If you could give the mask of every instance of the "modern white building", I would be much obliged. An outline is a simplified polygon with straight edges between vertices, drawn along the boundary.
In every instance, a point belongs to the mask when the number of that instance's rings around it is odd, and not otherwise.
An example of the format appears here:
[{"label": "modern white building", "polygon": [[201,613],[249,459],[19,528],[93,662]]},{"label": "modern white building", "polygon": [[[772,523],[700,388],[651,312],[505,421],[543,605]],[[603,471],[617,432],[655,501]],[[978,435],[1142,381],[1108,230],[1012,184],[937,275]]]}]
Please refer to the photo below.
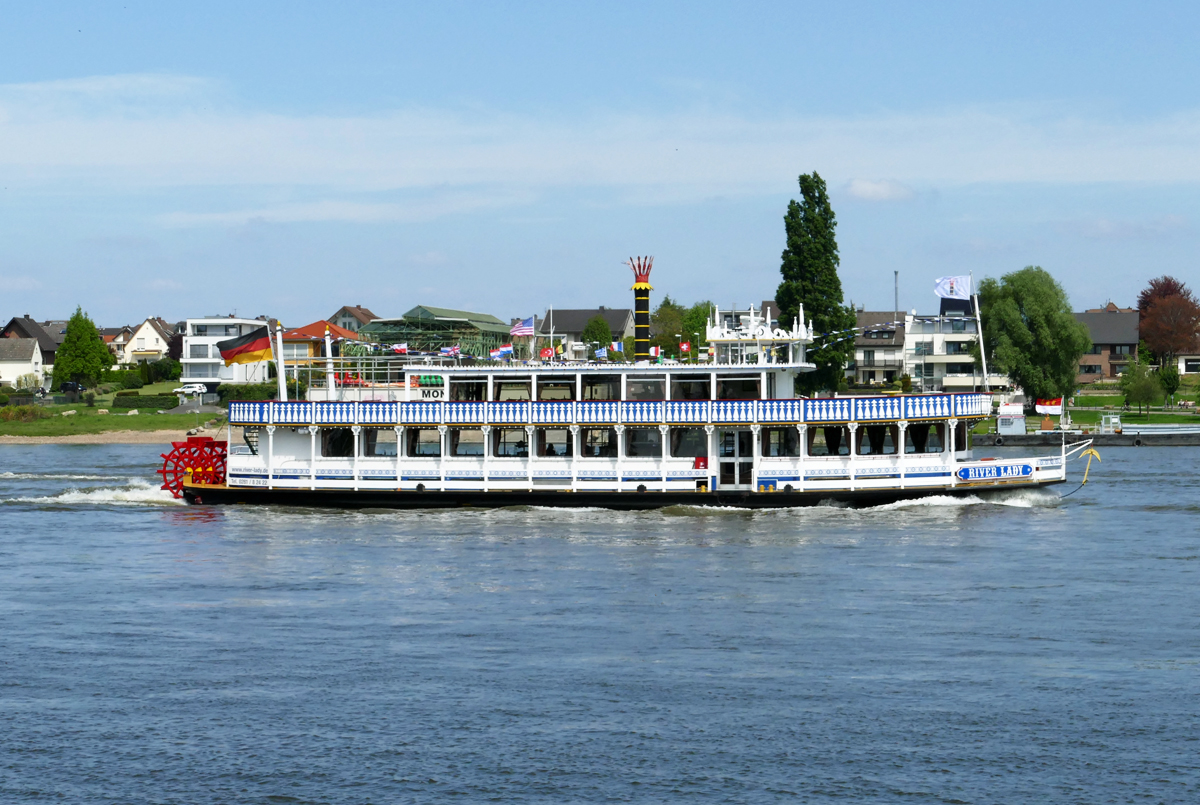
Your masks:
[{"label": "modern white building", "polygon": [[188,382],[214,384],[244,384],[269,382],[271,378],[269,369],[270,361],[225,366],[216,343],[243,335],[267,325],[263,319],[242,319],[230,317],[186,319],[181,360],[183,370],[182,379]]},{"label": "modern white building", "polygon": [[[947,310],[944,305],[941,314],[918,315],[915,310],[905,314],[904,331],[904,359],[905,371],[912,379],[914,391],[958,391],[981,390],[984,384],[983,371],[975,365],[972,349],[978,338],[977,323],[963,311]],[[1007,376],[990,371],[986,380],[991,390],[1007,389],[1012,383]]]}]

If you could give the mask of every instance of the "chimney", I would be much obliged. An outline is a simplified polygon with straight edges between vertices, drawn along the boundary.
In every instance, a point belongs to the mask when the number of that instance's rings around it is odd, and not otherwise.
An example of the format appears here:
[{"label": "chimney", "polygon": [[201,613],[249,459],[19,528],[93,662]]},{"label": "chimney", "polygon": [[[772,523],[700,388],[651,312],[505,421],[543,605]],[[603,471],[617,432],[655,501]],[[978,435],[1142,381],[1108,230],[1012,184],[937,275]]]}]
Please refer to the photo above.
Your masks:
[{"label": "chimney", "polygon": [[649,291],[653,289],[648,282],[653,263],[653,257],[637,257],[626,262],[634,273],[635,282],[632,287],[635,297],[635,338],[634,361],[649,360],[650,314]]}]

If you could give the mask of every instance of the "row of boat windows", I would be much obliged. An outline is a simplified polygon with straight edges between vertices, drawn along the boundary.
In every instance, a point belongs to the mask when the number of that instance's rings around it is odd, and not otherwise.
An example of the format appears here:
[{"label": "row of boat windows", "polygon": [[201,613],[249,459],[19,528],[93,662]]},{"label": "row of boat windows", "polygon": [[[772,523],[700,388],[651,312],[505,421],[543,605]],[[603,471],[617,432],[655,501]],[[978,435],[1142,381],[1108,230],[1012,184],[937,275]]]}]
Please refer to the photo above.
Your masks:
[{"label": "row of boat windows", "polygon": [[[710,375],[681,375],[669,377],[627,377],[625,401],[657,401],[667,399],[668,383],[671,400],[727,400],[760,399],[761,391],[761,377],[717,377],[714,390]],[[492,401],[527,401],[535,399],[539,401],[621,401],[621,375],[585,375],[575,379],[537,379],[535,384],[533,378],[498,378],[493,381]],[[449,400],[482,402],[487,400],[487,380],[462,380],[450,378]]]},{"label": "row of boat windows", "polygon": [[[658,427],[627,427],[624,432],[624,456],[631,458],[689,458],[709,456],[707,434],[703,428],[669,427],[665,444]],[[536,457],[573,457],[577,448],[580,458],[617,458],[620,436],[614,427],[580,428],[578,446],[566,428],[534,428],[532,448]],[[484,457],[487,435],[478,428],[449,428],[444,438],[437,429],[408,427],[404,432],[403,447],[405,457]],[[808,427],[804,456],[849,456],[852,432],[845,426]],[[861,426],[854,435],[856,455],[896,455],[900,429],[895,425]],[[943,424],[912,424],[905,430],[904,449],[905,454],[941,453],[947,446],[947,425]],[[795,427],[762,428],[760,436],[763,457],[799,457],[802,453],[799,433]],[[492,428],[489,456],[518,458],[530,456],[530,434],[523,428]],[[366,457],[396,457],[401,445],[394,430],[369,428],[360,431],[359,455]],[[321,457],[353,457],[355,448],[353,431],[344,427],[321,430]],[[724,457],[731,438],[718,438],[717,454]],[[960,422],[956,436],[958,445],[965,445],[966,425]],[[722,437],[731,437],[734,431],[723,431]]]}]

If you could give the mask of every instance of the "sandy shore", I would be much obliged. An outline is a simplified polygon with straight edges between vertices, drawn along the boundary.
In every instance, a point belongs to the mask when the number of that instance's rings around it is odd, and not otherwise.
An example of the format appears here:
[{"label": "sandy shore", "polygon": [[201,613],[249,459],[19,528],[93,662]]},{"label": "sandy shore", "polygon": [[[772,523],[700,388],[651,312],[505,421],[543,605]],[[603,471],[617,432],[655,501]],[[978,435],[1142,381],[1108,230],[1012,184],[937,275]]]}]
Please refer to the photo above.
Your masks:
[{"label": "sandy shore", "polygon": [[[7,444],[157,444],[168,445],[174,441],[184,441],[188,438],[186,430],[159,430],[157,431],[113,431],[91,434],[81,434],[57,436],[22,436],[0,435],[0,445]],[[224,438],[226,430],[222,429],[219,434],[215,431],[202,431],[200,435],[210,436],[214,438]]]}]

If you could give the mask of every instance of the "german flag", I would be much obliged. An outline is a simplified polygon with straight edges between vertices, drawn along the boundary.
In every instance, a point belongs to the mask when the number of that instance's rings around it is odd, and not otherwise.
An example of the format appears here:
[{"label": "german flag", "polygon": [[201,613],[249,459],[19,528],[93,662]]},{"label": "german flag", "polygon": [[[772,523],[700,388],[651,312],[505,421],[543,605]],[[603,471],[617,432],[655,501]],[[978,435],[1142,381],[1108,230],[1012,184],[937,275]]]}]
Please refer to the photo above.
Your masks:
[{"label": "german flag", "polygon": [[218,342],[216,346],[222,357],[226,366],[237,363],[243,364],[272,359],[271,340],[267,326],[263,326],[239,337]]}]

